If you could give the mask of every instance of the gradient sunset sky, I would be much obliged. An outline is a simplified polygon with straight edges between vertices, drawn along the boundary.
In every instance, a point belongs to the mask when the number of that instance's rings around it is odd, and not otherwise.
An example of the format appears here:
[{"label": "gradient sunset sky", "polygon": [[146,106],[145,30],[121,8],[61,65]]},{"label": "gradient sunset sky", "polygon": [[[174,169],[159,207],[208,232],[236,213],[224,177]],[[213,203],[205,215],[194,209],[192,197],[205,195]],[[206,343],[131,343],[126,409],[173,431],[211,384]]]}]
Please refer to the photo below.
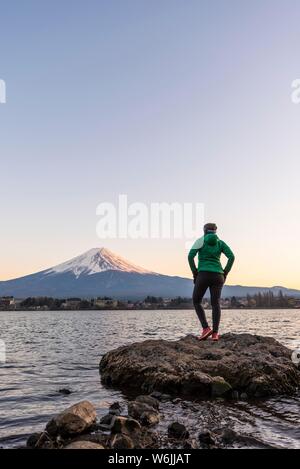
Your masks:
[{"label": "gradient sunset sky", "polygon": [[236,263],[228,280],[229,284],[300,287],[299,207],[300,193],[300,106],[291,103],[291,82],[300,76],[300,0],[217,0],[118,0],[60,1],[17,0],[1,3],[0,56],[0,79],[6,80],[7,104],[0,104],[1,207],[0,281],[38,271],[66,260],[96,246],[105,246],[135,263],[154,271],[177,275],[190,275],[184,240],[99,240],[96,234],[96,206],[103,201],[117,202],[118,194],[128,194],[128,202],[201,202],[205,204],[205,220],[218,223],[220,237],[226,241],[236,254]]}]

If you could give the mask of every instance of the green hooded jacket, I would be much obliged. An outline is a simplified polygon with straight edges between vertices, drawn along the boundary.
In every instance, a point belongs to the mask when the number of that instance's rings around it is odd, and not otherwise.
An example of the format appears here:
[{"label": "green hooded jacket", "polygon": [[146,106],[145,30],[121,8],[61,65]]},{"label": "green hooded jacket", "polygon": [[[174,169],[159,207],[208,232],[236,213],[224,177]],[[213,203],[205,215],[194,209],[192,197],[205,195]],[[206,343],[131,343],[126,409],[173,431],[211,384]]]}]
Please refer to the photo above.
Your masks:
[{"label": "green hooded jacket", "polygon": [[[189,252],[188,259],[190,267],[193,273],[203,271],[220,273],[227,275],[231,269],[235,259],[234,254],[224,241],[220,240],[215,233],[208,233],[196,241]],[[220,259],[222,252],[227,258],[228,260],[224,270],[221,264]],[[194,258],[198,253],[198,269],[195,264]]]}]

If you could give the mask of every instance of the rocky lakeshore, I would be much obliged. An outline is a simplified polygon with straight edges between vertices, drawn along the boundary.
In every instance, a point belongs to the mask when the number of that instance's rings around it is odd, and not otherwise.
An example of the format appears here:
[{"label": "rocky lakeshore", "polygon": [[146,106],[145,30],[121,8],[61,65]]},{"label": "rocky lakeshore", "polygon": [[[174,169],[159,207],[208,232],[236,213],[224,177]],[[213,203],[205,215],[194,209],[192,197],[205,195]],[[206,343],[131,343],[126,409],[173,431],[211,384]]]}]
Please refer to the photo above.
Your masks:
[{"label": "rocky lakeshore", "polygon": [[[208,404],[200,423],[193,423],[191,419],[173,420],[161,410],[161,405],[168,401],[168,405],[172,406],[174,410],[180,405],[184,406],[187,416],[196,410],[193,404],[188,404],[177,399],[171,401],[168,395],[156,393],[157,398],[152,395],[141,395],[126,404],[118,402],[111,403],[107,414],[97,421],[95,406],[87,401],[82,401],[68,408],[51,419],[42,432],[33,434],[27,439],[27,449],[111,449],[115,450],[128,449],[191,449],[246,448],[268,448],[272,447],[258,438],[245,434],[238,433],[230,427],[229,422],[225,422],[212,406]],[[164,431],[159,424],[165,420]]]},{"label": "rocky lakeshore", "polygon": [[[194,336],[187,336],[177,341],[150,340],[121,347],[104,355],[100,363],[101,380],[104,384],[122,389],[124,398],[117,402],[110,403],[106,414],[98,420],[95,406],[87,400],[77,403],[52,418],[45,427],[44,431],[30,436],[27,442],[27,448],[81,449],[182,448],[269,448],[268,443],[245,432],[236,432],[233,423],[241,405],[252,400],[258,402],[269,396],[290,395],[298,392],[300,381],[300,372],[291,359],[291,351],[274,339],[246,334],[225,334],[218,344],[211,341],[199,342]],[[228,412],[219,406],[220,401],[228,402]]]}]

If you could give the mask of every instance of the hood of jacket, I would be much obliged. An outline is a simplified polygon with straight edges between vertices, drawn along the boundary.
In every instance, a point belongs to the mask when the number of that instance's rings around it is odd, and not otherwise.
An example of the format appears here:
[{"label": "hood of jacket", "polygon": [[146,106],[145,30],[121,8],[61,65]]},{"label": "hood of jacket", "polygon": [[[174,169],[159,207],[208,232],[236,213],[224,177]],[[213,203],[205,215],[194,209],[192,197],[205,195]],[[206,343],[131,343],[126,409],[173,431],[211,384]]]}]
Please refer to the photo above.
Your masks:
[{"label": "hood of jacket", "polygon": [[217,235],[214,233],[209,233],[204,236],[204,242],[209,245],[212,246],[216,245],[219,239]]}]

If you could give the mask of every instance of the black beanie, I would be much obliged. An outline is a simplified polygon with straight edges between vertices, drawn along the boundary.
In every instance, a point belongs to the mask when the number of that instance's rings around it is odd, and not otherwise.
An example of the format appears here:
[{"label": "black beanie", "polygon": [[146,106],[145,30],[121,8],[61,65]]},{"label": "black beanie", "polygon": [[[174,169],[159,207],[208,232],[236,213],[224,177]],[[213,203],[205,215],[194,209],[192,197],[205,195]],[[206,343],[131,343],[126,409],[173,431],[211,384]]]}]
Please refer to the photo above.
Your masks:
[{"label": "black beanie", "polygon": [[217,230],[217,225],[214,223],[208,223],[204,225],[204,232],[205,234],[209,232],[214,232],[214,234]]}]

